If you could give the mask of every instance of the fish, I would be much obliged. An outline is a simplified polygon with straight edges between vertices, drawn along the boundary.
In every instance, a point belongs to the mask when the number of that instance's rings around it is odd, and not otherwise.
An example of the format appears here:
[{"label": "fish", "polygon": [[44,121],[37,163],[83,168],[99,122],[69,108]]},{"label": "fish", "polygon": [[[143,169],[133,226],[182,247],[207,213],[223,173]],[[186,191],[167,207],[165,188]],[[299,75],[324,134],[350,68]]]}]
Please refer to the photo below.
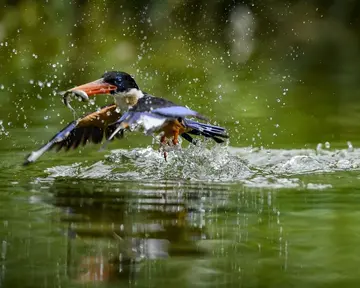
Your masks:
[{"label": "fish", "polygon": [[85,102],[89,101],[89,97],[88,97],[87,93],[81,90],[74,90],[70,89],[70,90],[60,92],[60,94],[63,98],[63,100],[62,98],[64,105],[72,111],[74,115],[74,118],[77,118],[76,112],[74,108],[70,105],[71,100],[71,96],[75,96],[81,100],[81,101]]}]

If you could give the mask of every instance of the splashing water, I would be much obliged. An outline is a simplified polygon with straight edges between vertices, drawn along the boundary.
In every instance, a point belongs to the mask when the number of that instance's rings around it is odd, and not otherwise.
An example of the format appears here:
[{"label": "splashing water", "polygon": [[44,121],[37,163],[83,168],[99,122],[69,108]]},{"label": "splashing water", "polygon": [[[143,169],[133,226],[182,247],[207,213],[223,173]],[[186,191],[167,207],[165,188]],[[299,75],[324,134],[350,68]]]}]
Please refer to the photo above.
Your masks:
[{"label": "splashing water", "polygon": [[50,173],[50,177],[69,177],[113,179],[111,180],[131,179],[135,180],[140,179],[156,180],[160,179],[177,180],[181,179],[185,180],[202,181],[231,181],[235,179],[244,179],[248,177],[253,173],[250,170],[240,158],[232,154],[228,148],[219,146],[211,149],[201,146],[185,148],[168,152],[168,160],[165,161],[162,154],[150,147],[130,150],[122,149],[111,151],[110,155],[107,155],[105,160],[96,163],[90,166],[83,166],[79,163],[68,166],[59,166],[47,169],[46,172]]},{"label": "splashing water", "polygon": [[321,184],[305,183],[297,177],[301,175],[315,173],[324,173],[348,170],[357,170],[360,166],[360,149],[343,149],[339,150],[305,149],[297,149],[289,150],[240,148],[221,146],[210,148],[203,145],[170,151],[168,157],[168,161],[164,160],[163,155],[150,147],[130,150],[122,149],[112,151],[104,159],[89,166],[79,162],[69,166],[58,166],[49,168],[44,172],[49,173],[48,180],[60,177],[95,179],[105,179],[118,181],[123,180],[145,180],[156,181],[160,180],[191,181],[232,182],[240,182],[247,186],[281,188],[305,187],[309,189],[322,189],[331,187],[331,184]]}]

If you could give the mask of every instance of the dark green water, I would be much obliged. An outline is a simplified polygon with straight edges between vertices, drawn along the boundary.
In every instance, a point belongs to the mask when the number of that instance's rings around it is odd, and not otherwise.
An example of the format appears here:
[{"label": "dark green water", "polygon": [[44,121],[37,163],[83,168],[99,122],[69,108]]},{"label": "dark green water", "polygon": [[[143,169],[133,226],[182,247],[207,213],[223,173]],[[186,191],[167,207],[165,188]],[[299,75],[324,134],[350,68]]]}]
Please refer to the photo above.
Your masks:
[{"label": "dark green water", "polygon": [[[128,1],[120,4],[116,1],[51,1],[45,2],[24,0],[1,3],[0,15],[0,287],[242,287],[358,287],[360,282],[360,150],[359,43],[357,10],[346,1],[334,1],[321,5],[292,1],[245,1],[237,6],[227,1],[175,1],[171,5],[164,1]],[[106,151],[98,152],[99,146],[93,145],[74,151],[46,154],[34,165],[21,167],[24,157],[42,144],[73,119],[72,113],[62,104],[59,91],[99,78],[106,69],[122,70],[133,74],[142,89],[195,109],[227,128],[231,137],[227,145],[217,146],[209,143],[170,152],[168,162],[164,161],[152,139],[137,133],[128,133],[124,140],[112,142]],[[111,98],[99,97],[92,103],[72,103],[80,115],[110,102]],[[244,50],[239,50],[232,43],[244,43]]]}]

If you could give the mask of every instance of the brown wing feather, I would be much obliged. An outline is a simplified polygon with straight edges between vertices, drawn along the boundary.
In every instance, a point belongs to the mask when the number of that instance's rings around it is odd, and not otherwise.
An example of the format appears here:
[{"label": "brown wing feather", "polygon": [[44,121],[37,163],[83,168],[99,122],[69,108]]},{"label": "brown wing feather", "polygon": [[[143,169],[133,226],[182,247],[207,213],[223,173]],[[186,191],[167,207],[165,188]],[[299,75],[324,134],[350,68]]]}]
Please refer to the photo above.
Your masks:
[{"label": "brown wing feather", "polygon": [[[71,122],[55,135],[46,143],[37,150],[29,154],[26,158],[23,164],[27,165],[34,162],[45,153],[45,152],[54,148],[58,151],[62,149],[66,151],[71,148],[73,149],[77,148],[80,144],[84,145],[89,142],[100,143],[105,135],[111,135],[116,128],[116,124],[111,124],[116,122],[122,115],[116,110],[116,105],[112,104],[104,107],[98,111],[86,115],[82,118]],[[121,134],[116,137],[121,138]]]},{"label": "brown wing feather", "polygon": [[101,128],[103,128],[119,119],[122,115],[115,109],[117,108],[116,104],[111,104],[113,105],[106,106],[101,109],[100,110],[86,115],[82,118],[79,121],[77,126],[80,127],[84,127],[95,126]]},{"label": "brown wing feather", "polygon": [[80,144],[84,146],[85,145],[90,142],[95,143],[100,143],[105,135],[107,135],[116,128],[111,126],[111,124],[117,121],[122,115],[117,111],[117,108],[116,104],[112,104],[104,107],[98,111],[90,113],[86,115],[82,118],[78,120],[76,126],[69,134],[64,140],[55,143],[51,148],[56,148],[57,152],[63,148],[67,151],[71,148],[76,149]]}]

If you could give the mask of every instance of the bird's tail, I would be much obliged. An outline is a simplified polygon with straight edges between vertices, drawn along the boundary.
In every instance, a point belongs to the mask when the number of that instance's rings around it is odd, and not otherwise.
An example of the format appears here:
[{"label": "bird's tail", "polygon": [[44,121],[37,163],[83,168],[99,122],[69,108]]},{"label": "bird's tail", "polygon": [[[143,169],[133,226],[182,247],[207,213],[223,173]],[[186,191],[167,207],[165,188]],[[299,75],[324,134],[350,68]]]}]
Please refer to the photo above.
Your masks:
[{"label": "bird's tail", "polygon": [[190,135],[189,134],[197,135],[201,135],[206,137],[211,138],[216,142],[218,143],[222,143],[229,137],[226,132],[226,129],[222,127],[198,122],[191,120],[187,119],[183,119],[185,127],[191,129],[191,130],[181,135],[182,137],[192,143],[194,143],[194,141]]},{"label": "bird's tail", "polygon": [[71,132],[76,128],[78,121],[74,121],[70,123],[67,126],[59,132],[45,144],[38,149],[38,150],[34,151],[30,154],[26,158],[23,164],[27,165],[34,162],[42,155],[47,151],[52,149],[56,143],[58,143],[66,139]]}]

